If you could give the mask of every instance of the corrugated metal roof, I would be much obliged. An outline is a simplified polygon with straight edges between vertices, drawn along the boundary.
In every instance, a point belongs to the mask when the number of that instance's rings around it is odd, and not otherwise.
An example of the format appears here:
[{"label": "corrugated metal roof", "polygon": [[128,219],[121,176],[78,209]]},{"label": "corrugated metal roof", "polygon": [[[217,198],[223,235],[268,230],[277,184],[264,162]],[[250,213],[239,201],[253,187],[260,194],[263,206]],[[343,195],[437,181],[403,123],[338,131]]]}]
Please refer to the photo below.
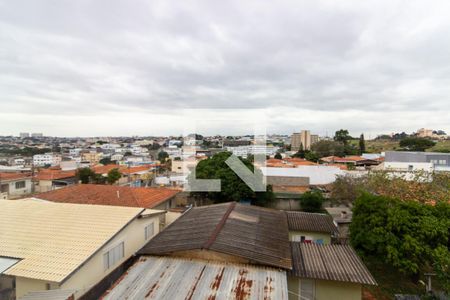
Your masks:
[{"label": "corrugated metal roof", "polygon": [[35,201],[31,199],[23,200],[0,200],[0,256],[12,257],[22,259],[4,273],[8,275],[58,282],[62,281],[128,223],[142,212],[142,208],[71,204]]},{"label": "corrugated metal roof", "polygon": [[66,300],[70,298],[77,291],[73,290],[65,290],[55,289],[57,290],[53,290],[37,291],[31,292],[19,298],[19,300]]},{"label": "corrugated metal roof", "polygon": [[347,245],[334,245],[336,244],[327,245],[311,244],[295,242],[291,242],[293,261],[293,270],[288,272],[291,275],[306,278],[319,279],[357,283],[376,285],[376,282],[364,264],[360,259],[351,246]]},{"label": "corrugated metal roof", "polygon": [[333,234],[338,234],[338,229],[334,223],[331,215],[317,213],[313,213],[290,211],[286,211],[289,229],[291,231],[300,231],[319,232]]},{"label": "corrugated metal roof", "polygon": [[175,258],[146,256],[142,256],[116,284],[116,285],[101,298],[105,300],[140,299],[169,299],[173,300],[198,299],[268,299],[279,300],[288,299],[286,272],[271,268],[213,262]]},{"label": "corrugated metal roof", "polygon": [[255,263],[291,269],[291,255],[289,245],[287,219],[285,213],[281,211],[253,206],[243,205],[232,202],[228,203],[193,208],[178,219],[155,237],[141,250],[139,254],[158,255],[181,251],[199,249],[207,249],[248,259]]}]

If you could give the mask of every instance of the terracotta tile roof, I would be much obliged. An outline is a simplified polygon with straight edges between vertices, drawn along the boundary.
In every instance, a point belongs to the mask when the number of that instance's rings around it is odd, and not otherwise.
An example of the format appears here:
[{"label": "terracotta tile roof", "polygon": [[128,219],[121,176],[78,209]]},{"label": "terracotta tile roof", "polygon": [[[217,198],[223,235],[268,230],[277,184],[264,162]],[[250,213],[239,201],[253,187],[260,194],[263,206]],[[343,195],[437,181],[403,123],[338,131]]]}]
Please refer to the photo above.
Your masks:
[{"label": "terracotta tile roof", "polygon": [[79,184],[35,195],[36,198],[57,202],[85,204],[107,205],[149,208],[153,208],[175,196],[179,191],[166,188],[149,188],[141,187],[139,188],[123,186],[86,184]]},{"label": "terracotta tile roof", "polygon": [[319,232],[338,235],[338,230],[335,224],[334,224],[332,216],[327,214],[315,213],[302,212],[294,211],[286,211],[287,218],[288,222],[289,230],[296,231],[300,231]]},{"label": "terracotta tile roof", "polygon": [[76,172],[75,170],[71,171],[53,170],[47,169],[42,169],[44,170],[40,170],[36,175],[35,173],[35,179],[40,180],[55,180],[69,178],[74,177],[76,176]]},{"label": "terracotta tile roof", "polygon": [[319,279],[346,282],[358,283],[363,284],[376,285],[377,283],[361,260],[350,245],[338,245],[334,244],[328,245],[311,244],[307,243],[291,242],[291,246],[293,263],[293,267],[292,271],[288,271],[291,275],[303,278]]},{"label": "terracotta tile roof", "polygon": [[21,179],[30,178],[31,176],[31,174],[27,173],[6,173],[0,172],[0,181],[18,180]]},{"label": "terracotta tile roof", "polygon": [[288,226],[285,213],[281,211],[231,202],[227,203],[197,207],[193,208],[177,219],[151,240],[140,250],[139,254],[146,255],[162,255],[179,251],[200,250],[209,250],[247,259],[253,263],[289,269],[291,268],[291,256],[288,239]]},{"label": "terracotta tile roof", "polygon": [[157,164],[150,164],[146,165],[129,167],[122,165],[112,164],[108,164],[110,165],[98,165],[93,167],[92,170],[97,174],[106,174],[113,169],[119,169],[119,171],[123,174],[131,174],[135,173],[149,170],[153,167],[157,166]]},{"label": "terracotta tile roof", "polygon": [[273,191],[273,192],[278,193],[297,193],[301,194],[306,192],[310,190],[309,187],[305,186],[278,186],[274,185],[273,187],[272,185]]}]

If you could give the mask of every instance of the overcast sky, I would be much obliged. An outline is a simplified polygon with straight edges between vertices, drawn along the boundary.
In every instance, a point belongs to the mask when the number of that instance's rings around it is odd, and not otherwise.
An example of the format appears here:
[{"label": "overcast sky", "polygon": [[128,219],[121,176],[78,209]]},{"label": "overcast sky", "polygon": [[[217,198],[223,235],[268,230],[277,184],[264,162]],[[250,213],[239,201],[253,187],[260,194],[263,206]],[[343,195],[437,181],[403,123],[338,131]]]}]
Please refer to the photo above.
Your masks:
[{"label": "overcast sky", "polygon": [[395,131],[410,132],[422,127],[450,131],[450,1],[312,1],[249,1],[191,1],[33,0],[0,0],[0,134],[17,134],[22,131],[62,136],[127,135],[161,135],[182,133],[190,121],[204,134],[248,134],[255,122],[263,119],[268,133],[286,133],[307,129],[322,135],[347,127],[354,136],[363,132],[368,136]]}]

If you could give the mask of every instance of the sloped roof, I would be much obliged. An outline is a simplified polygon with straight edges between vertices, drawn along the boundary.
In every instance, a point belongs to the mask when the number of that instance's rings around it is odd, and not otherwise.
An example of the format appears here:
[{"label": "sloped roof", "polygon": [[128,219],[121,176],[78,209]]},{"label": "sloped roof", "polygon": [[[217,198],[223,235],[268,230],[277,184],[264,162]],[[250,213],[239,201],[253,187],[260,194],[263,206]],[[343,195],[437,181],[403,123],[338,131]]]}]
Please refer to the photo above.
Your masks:
[{"label": "sloped roof", "polygon": [[210,250],[245,258],[255,263],[289,269],[291,268],[291,262],[288,238],[288,227],[285,213],[281,211],[246,205],[231,202],[227,203],[193,208],[175,221],[151,240],[139,253],[146,255],[161,255],[179,251],[203,249]]},{"label": "sloped roof", "polygon": [[331,234],[338,234],[338,230],[335,224],[334,224],[332,216],[327,214],[290,211],[286,211],[289,229],[291,231],[300,231],[319,232]]},{"label": "sloped roof", "polygon": [[68,178],[75,177],[76,175],[76,171],[74,170],[70,171],[66,171],[49,169],[43,169],[38,172],[34,177],[38,180],[55,180]]},{"label": "sloped roof", "polygon": [[47,200],[55,202],[68,203],[106,205],[123,206],[149,208],[153,208],[175,196],[180,191],[166,188],[135,187],[106,185],[84,184],[78,184],[51,191],[35,195],[36,198]]},{"label": "sloped roof", "polygon": [[293,259],[293,268],[288,274],[304,278],[319,279],[337,281],[376,285],[377,283],[351,246],[347,245],[338,245],[334,244],[324,245],[295,242],[291,242],[292,255]]},{"label": "sloped roof", "polygon": [[0,181],[5,181],[18,180],[27,178],[31,178],[31,174],[29,173],[6,173],[0,172]]},{"label": "sloped roof", "polygon": [[237,264],[223,263],[207,261],[164,257],[142,256],[116,283],[101,299],[106,300],[139,299],[169,299],[173,300],[196,299],[215,299],[219,300],[232,299],[256,299],[279,300],[288,299],[288,294],[286,272],[278,269]]},{"label": "sloped roof", "polygon": [[143,208],[138,208],[57,203],[36,201],[32,199],[25,199],[21,200],[0,200],[0,256],[22,259],[3,273],[7,275],[57,282],[61,282],[73,272],[84,262],[132,220],[142,212]]}]

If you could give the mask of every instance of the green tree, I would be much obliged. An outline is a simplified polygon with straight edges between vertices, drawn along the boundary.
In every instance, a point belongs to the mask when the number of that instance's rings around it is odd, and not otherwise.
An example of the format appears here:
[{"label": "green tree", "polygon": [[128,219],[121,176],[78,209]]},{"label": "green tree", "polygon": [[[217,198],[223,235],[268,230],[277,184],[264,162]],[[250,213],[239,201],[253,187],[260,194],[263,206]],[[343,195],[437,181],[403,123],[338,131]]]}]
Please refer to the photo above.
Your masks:
[{"label": "green tree", "polygon": [[122,176],[122,175],[118,168],[113,168],[115,169],[112,169],[108,172],[106,181],[111,185],[118,181]]},{"label": "green tree", "polygon": [[96,174],[95,173],[94,171],[89,168],[82,168],[77,170],[76,175],[77,179],[83,184],[86,184],[91,183]]},{"label": "green tree", "polygon": [[341,143],[345,146],[349,143],[347,142],[353,138],[349,135],[349,131],[347,130],[341,129],[335,132],[334,140]]},{"label": "green tree", "polygon": [[164,151],[160,151],[158,154],[158,159],[161,163],[165,163],[166,159],[169,157],[168,153]]},{"label": "green tree", "polygon": [[365,143],[364,134],[362,134],[360,135],[359,144],[359,152],[361,156],[366,150]]},{"label": "green tree", "polygon": [[278,151],[274,156],[275,159],[282,159],[282,156]]},{"label": "green tree", "polygon": [[292,156],[292,157],[297,158],[305,158],[305,151],[303,147],[303,144],[300,144],[299,150],[293,155]]},{"label": "green tree", "polygon": [[102,158],[99,162],[100,164],[107,165],[112,163],[112,162],[110,157],[106,157]]},{"label": "green tree", "polygon": [[320,158],[317,154],[316,152],[312,151],[308,151],[305,155],[305,159],[309,161],[316,162],[318,162]]},{"label": "green tree", "polygon": [[[272,192],[269,186],[266,192],[260,192],[256,193],[252,191],[238,175],[232,170],[228,166],[225,162],[232,154],[229,152],[220,152],[209,158],[199,162],[196,168],[196,179],[221,179],[221,192],[199,192],[191,193],[193,196],[203,198],[208,198],[217,203],[232,201],[250,200],[255,204],[267,203],[269,201],[273,198]],[[254,168],[253,164],[247,159],[239,158],[248,169],[253,172]],[[188,180],[192,180],[193,173],[188,178]],[[256,172],[260,172],[260,170],[256,170]]]},{"label": "green tree", "polygon": [[[442,202],[435,206],[425,204],[413,201],[401,201],[391,198],[364,193],[355,202],[350,230],[351,243],[359,252],[366,256],[383,257],[387,262],[400,271],[411,276],[416,282],[422,270],[434,265],[444,257],[450,255],[450,251],[444,252],[443,249],[447,247],[448,239],[448,229],[450,225],[449,204]],[[445,280],[445,277],[439,280]]]},{"label": "green tree", "polygon": [[318,191],[308,191],[301,195],[300,198],[301,210],[307,212],[318,213],[323,212],[323,208],[322,207],[323,203],[325,200],[322,193]]},{"label": "green tree", "polygon": [[344,145],[341,143],[334,141],[323,140],[315,143],[311,146],[311,150],[320,158],[330,156],[343,156],[345,155],[344,150]]},{"label": "green tree", "polygon": [[413,137],[407,137],[409,138],[405,138],[400,141],[400,146],[407,150],[412,151],[424,151],[429,148],[433,147],[436,143],[433,141],[425,138]]}]

